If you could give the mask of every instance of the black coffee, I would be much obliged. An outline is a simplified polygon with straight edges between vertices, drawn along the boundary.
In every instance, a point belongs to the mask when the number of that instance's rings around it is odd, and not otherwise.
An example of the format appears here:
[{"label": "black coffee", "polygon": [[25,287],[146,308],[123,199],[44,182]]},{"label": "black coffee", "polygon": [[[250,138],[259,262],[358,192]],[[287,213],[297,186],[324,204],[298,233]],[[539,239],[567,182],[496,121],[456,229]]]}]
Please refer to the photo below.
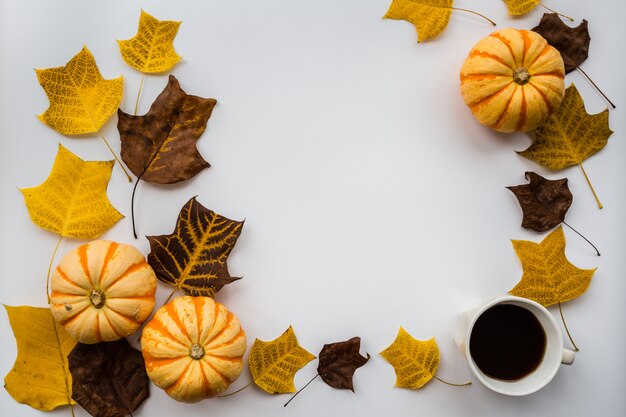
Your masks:
[{"label": "black coffee", "polygon": [[493,378],[508,381],[518,380],[530,374],[539,366],[542,361],[546,347],[546,334],[539,321],[533,313],[526,309],[512,304],[500,304],[486,310],[476,321],[473,327],[469,342],[471,356],[478,367],[483,373]]}]

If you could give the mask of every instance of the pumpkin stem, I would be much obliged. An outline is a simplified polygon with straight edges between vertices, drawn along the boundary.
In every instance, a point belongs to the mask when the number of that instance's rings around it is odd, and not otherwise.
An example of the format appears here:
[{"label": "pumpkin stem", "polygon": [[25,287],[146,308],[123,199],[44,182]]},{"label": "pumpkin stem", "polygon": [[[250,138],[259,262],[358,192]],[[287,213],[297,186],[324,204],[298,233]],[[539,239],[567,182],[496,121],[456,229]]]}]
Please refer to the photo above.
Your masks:
[{"label": "pumpkin stem", "polygon": [[46,294],[48,302],[49,305],[50,303],[50,299],[49,286],[51,271],[55,256],[63,237],[62,235],[59,235],[59,238],[54,249],[49,265],[47,274],[46,285]]},{"label": "pumpkin stem", "polygon": [[436,376],[434,376],[435,379],[447,385],[452,386],[458,387],[467,386],[471,385],[472,383],[471,381],[464,383],[461,384],[453,383],[446,381]]},{"label": "pumpkin stem", "polygon": [[516,69],[515,69],[513,73],[513,79],[517,84],[522,85],[528,83],[530,79],[530,75],[528,71],[525,67],[520,67]]},{"label": "pumpkin stem", "polygon": [[578,164],[588,184],[597,203],[599,209],[603,209],[603,206],[599,200],[597,195],[581,163]]},{"label": "pumpkin stem", "polygon": [[318,373],[306,384],[293,395],[284,405],[285,408],[295,397],[311,383],[319,376],[319,373]]},{"label": "pumpkin stem", "polygon": [[566,15],[560,13],[546,6],[542,3],[538,4],[545,9],[562,17],[568,20],[573,22],[574,20],[574,19]]},{"label": "pumpkin stem", "polygon": [[579,232],[564,221],[562,223],[565,225],[581,237],[591,245],[595,250],[597,254],[597,256],[601,256],[596,246],[591,242],[584,236]]},{"label": "pumpkin stem", "polygon": [[133,182],[130,176],[124,167],[124,166],[115,153],[102,133],[98,132],[111,153],[116,161],[123,171],[127,178],[129,182]]},{"label": "pumpkin stem", "polygon": [[99,289],[93,289],[90,294],[90,300],[94,307],[98,309],[102,308],[105,305],[106,297],[103,291]]},{"label": "pumpkin stem", "polygon": [[145,77],[145,73],[142,73],[139,89],[136,101],[134,111],[134,115],[137,115],[139,101],[141,96],[142,88],[144,83]]},{"label": "pumpkin stem", "polygon": [[560,315],[565,329],[569,339],[575,351],[578,353],[579,349],[572,338],[564,318],[562,310],[560,301],[558,301],[558,306]]},{"label": "pumpkin stem", "polygon": [[450,7],[450,9],[460,11],[462,11],[474,14],[481,17],[489,22],[494,26],[496,26],[496,23],[492,20],[485,16],[477,12],[470,10],[462,8]]},{"label": "pumpkin stem", "polygon": [[203,346],[197,343],[195,343],[190,347],[190,351],[189,355],[192,359],[196,360],[200,360],[204,357],[205,353]]}]

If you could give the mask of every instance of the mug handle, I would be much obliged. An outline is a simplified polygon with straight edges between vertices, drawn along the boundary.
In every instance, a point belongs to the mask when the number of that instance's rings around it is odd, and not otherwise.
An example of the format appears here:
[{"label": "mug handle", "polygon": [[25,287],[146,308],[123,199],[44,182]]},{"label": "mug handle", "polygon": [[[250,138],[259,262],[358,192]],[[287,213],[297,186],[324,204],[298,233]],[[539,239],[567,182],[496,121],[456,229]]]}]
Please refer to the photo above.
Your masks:
[{"label": "mug handle", "polygon": [[561,363],[566,365],[570,365],[574,362],[575,356],[575,352],[569,349],[565,348],[563,348]]}]

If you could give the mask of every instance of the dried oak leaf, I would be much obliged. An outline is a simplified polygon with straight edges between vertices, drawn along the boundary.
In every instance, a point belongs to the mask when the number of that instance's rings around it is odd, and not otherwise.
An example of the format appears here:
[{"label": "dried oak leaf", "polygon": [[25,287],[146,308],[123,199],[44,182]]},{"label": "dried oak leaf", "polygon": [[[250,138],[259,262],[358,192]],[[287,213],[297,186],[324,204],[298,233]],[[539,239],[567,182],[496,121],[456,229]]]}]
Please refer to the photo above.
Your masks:
[{"label": "dried oak leaf", "polygon": [[68,334],[63,327],[55,323],[49,308],[40,308],[27,306],[13,307],[5,306],[17,345],[17,357],[11,370],[4,379],[6,391],[17,401],[43,411],[50,411],[61,405],[76,404],[71,400],[72,394],[72,380],[68,368],[67,356],[77,343],[75,339]]},{"label": "dried oak leaf", "polygon": [[127,40],[117,41],[123,58],[128,65],[137,70],[144,73],[157,73],[170,70],[181,58],[174,49],[173,44],[174,39],[178,31],[181,22],[177,21],[161,21],[142,10],[141,11],[137,34],[132,38]]},{"label": "dried oak leaf", "polygon": [[557,49],[561,54],[563,58],[566,74],[572,71],[587,59],[590,41],[590,37],[588,29],[588,22],[584,19],[579,26],[573,28],[564,23],[557,13],[545,13],[542,18],[538,26],[534,27],[532,31],[536,32],[546,39],[549,44]]},{"label": "dried oak leaf", "polygon": [[249,367],[254,383],[262,389],[271,394],[296,392],[293,379],[294,379],[295,373],[316,357],[299,345],[295,334],[291,326],[280,336],[274,340],[267,342],[256,339],[251,348],[248,360]]},{"label": "dried oak leaf", "polygon": [[511,241],[515,250],[522,263],[523,275],[519,283],[511,290],[510,294],[533,300],[545,306],[567,302],[580,296],[587,290],[596,269],[586,270],[578,268],[569,262],[565,255],[565,240],[562,227],[560,226],[552,232],[539,244],[530,241],[516,240]]},{"label": "dried oak leaf", "polygon": [[416,27],[418,36],[418,42],[422,42],[437,36],[446,28],[449,22],[452,9],[453,0],[393,0],[390,6],[384,17],[385,19],[405,20],[411,23]]},{"label": "dried oak leaf", "polygon": [[103,342],[95,344],[86,344],[78,343],[68,356],[69,368],[73,378],[73,399],[94,417],[123,417],[132,413],[149,395],[149,380],[146,372],[144,360],[141,352],[132,348],[125,338],[112,342]]},{"label": "dried oak leaf", "polygon": [[231,277],[227,267],[227,258],[234,247],[243,227],[244,222],[234,221],[220,215],[204,207],[193,197],[184,205],[179,214],[174,232],[169,235],[147,236],[152,251],[148,254],[148,262],[155,272],[158,279],[164,283],[175,287],[188,295],[213,297],[223,286],[241,278]]},{"label": "dried oak leaf", "polygon": [[421,341],[414,338],[400,326],[400,328],[396,338],[392,344],[379,354],[392,365],[396,374],[396,387],[405,388],[416,389],[420,388],[430,381],[434,376],[440,361],[440,353],[434,338],[426,341]]},{"label": "dried oak leaf", "polygon": [[354,392],[353,383],[352,379],[356,369],[364,365],[369,360],[370,356],[364,357],[359,353],[361,339],[358,337],[354,337],[346,341],[328,344],[325,344],[319,355],[318,375],[331,387],[341,389],[349,389]]},{"label": "dried oak leaf", "polygon": [[517,16],[523,15],[529,12],[535,8],[535,7],[541,3],[541,0],[504,0],[507,7],[510,15]]}]

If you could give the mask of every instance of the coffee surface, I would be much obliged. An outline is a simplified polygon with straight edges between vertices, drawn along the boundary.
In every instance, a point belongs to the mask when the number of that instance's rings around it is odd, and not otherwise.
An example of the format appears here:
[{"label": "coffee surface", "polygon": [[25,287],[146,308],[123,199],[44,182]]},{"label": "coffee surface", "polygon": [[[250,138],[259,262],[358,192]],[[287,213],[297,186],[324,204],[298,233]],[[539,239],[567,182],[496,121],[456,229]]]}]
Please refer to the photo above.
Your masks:
[{"label": "coffee surface", "polygon": [[523,378],[531,373],[541,364],[546,348],[546,334],[540,322],[531,311],[513,304],[500,304],[486,310],[476,321],[473,327],[470,338],[470,354],[479,369],[485,374],[493,378],[508,381],[514,381]]}]

